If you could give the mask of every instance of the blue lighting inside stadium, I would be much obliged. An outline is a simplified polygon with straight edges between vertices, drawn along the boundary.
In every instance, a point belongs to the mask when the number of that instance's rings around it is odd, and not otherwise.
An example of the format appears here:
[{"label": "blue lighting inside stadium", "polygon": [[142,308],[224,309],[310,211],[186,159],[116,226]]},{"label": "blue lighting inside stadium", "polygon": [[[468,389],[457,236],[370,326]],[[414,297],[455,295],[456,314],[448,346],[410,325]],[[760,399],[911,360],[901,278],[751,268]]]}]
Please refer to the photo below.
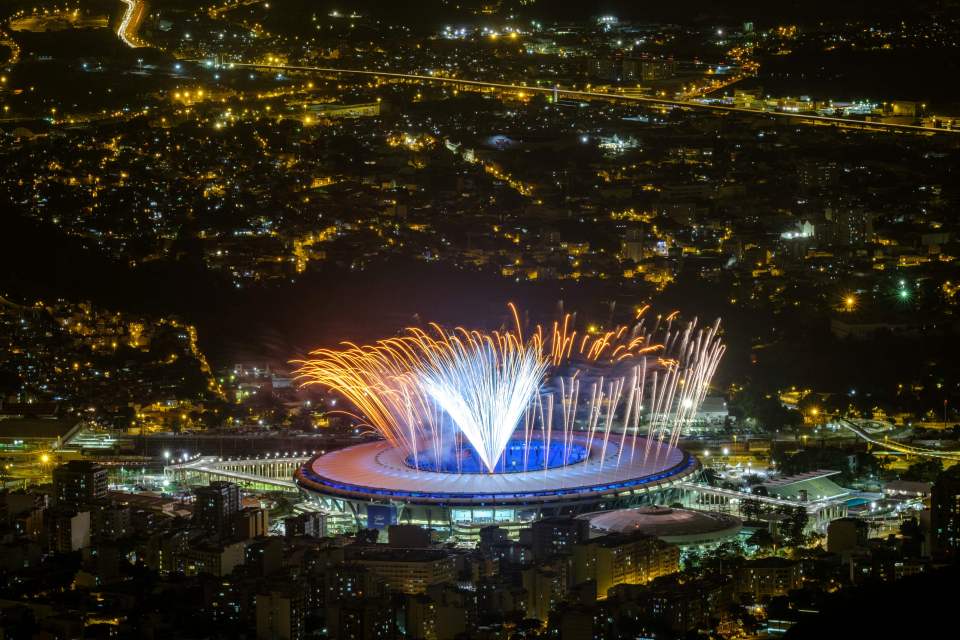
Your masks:
[{"label": "blue lighting inside stadium", "polygon": [[[495,466],[496,473],[514,473],[528,471],[540,471],[578,463],[586,459],[588,451],[585,445],[555,441],[547,442],[535,438],[528,443],[522,440],[515,439],[510,441]],[[447,473],[460,473],[475,474],[488,472],[480,457],[469,442],[464,441],[458,451],[452,450],[443,454],[439,459],[429,451],[421,452],[415,460],[413,455],[408,456],[405,461],[409,467],[424,471]]]},{"label": "blue lighting inside stadium", "polygon": [[461,500],[473,502],[480,500],[495,503],[499,500],[534,499],[553,496],[558,497],[564,496],[574,498],[591,494],[615,492],[669,481],[673,478],[683,475],[697,464],[696,458],[684,452],[683,460],[678,464],[661,472],[621,481],[576,487],[517,492],[491,493],[487,494],[426,491],[402,491],[383,489],[348,483],[334,481],[314,473],[307,464],[300,468],[299,474],[301,479],[313,484],[347,492],[378,496],[384,499],[425,499],[455,502]]}]

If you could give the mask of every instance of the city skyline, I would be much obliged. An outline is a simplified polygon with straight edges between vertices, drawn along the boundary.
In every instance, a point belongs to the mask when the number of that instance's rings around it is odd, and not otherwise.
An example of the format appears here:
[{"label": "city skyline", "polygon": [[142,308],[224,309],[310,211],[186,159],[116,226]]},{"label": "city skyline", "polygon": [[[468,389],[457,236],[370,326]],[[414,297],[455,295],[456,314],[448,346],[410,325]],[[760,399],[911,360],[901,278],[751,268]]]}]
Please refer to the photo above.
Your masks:
[{"label": "city skyline", "polygon": [[[14,638],[183,638],[449,640],[902,637],[947,627],[960,552],[960,365],[957,358],[960,212],[960,2],[947,0],[904,3],[766,2],[585,3],[539,0],[354,0],[8,0],[0,10],[0,367],[0,636]],[[877,604],[895,603],[909,615],[887,616]]]}]

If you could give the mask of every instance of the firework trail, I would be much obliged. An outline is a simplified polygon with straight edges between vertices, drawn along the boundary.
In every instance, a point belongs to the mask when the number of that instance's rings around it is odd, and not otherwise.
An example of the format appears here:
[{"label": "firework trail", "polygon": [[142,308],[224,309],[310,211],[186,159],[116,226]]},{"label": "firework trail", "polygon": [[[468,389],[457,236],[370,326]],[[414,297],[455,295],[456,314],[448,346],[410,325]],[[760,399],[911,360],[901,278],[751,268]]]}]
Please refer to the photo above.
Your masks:
[{"label": "firework trail", "polygon": [[429,461],[439,469],[445,457],[453,455],[458,472],[465,448],[474,450],[485,472],[494,473],[511,441],[522,440],[523,448],[521,471],[527,471],[532,442],[542,443],[544,469],[553,443],[559,443],[561,465],[572,461],[577,442],[585,442],[587,452],[598,446],[602,468],[611,445],[616,447],[613,465],[642,454],[644,462],[664,450],[663,442],[675,447],[682,429],[695,415],[706,394],[724,349],[719,337],[719,320],[706,329],[698,329],[696,320],[675,329],[676,312],[657,320],[652,330],[645,330],[644,307],[632,327],[622,326],[606,332],[578,332],[569,313],[546,329],[538,325],[525,339],[515,306],[510,305],[515,327],[488,333],[457,328],[449,332],[434,324],[364,347],[345,342],[342,349],[319,349],[299,363],[298,378],[303,385],[321,385],[341,394],[355,407],[359,419],[405,453],[415,469]]}]

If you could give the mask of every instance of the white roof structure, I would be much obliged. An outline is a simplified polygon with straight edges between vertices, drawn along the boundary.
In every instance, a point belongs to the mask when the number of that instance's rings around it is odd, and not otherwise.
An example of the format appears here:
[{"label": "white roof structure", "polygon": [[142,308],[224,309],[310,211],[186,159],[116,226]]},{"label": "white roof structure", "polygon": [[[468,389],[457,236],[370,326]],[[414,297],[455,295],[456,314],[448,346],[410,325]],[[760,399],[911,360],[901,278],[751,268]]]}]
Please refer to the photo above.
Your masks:
[{"label": "white roof structure", "polygon": [[[621,454],[619,437],[611,436],[604,451],[602,439],[594,438],[588,457],[582,462],[540,471],[505,473],[444,473],[413,469],[405,463],[403,452],[382,441],[353,446],[316,457],[301,468],[296,475],[297,484],[306,489],[348,499],[393,500],[413,503],[458,504],[523,504],[630,492],[674,483],[696,471],[698,464],[694,457],[666,443],[651,442],[648,452],[645,439],[637,437],[635,446],[628,437]],[[586,445],[585,439],[577,442]]]},{"label": "white roof structure", "polygon": [[742,528],[742,521],[733,515],[704,511],[658,507],[639,507],[590,514],[582,516],[590,521],[591,529],[595,534],[640,532],[657,537],[667,542],[682,545],[707,544],[717,542],[735,536]]}]

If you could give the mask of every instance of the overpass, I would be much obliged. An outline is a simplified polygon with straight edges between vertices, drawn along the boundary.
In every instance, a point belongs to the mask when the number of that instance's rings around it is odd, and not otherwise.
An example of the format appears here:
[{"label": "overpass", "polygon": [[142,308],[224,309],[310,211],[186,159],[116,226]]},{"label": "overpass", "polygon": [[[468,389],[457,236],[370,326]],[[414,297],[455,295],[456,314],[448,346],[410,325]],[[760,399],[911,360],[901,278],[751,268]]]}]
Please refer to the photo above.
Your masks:
[{"label": "overpass", "polygon": [[164,475],[175,481],[184,484],[203,484],[218,480],[230,481],[246,488],[267,491],[297,492],[297,488],[292,479],[295,470],[308,460],[310,456],[290,454],[260,456],[253,458],[225,458],[199,455],[164,466]]},{"label": "overpass", "polygon": [[611,101],[617,101],[663,107],[697,109],[725,113],[736,113],[785,118],[807,124],[831,125],[877,131],[921,133],[925,134],[944,133],[960,134],[960,129],[945,129],[915,125],[875,122],[843,117],[765,110],[699,101],[641,96],[630,93],[620,93],[564,88],[557,85],[545,87],[467,79],[445,76],[410,73],[281,64],[232,62],[220,64],[208,59],[188,59],[184,61],[210,66],[214,64],[227,68],[256,68],[283,71],[296,71],[338,75],[358,75],[382,78],[446,84],[469,90],[493,89],[514,92],[519,94],[536,93],[590,100],[597,99]]},{"label": "overpass", "polygon": [[907,455],[936,458],[960,463],[960,451],[946,451],[930,449],[903,444],[885,437],[883,441],[876,440],[855,423],[847,418],[836,416],[832,418],[839,424],[867,442],[881,448],[886,449]]}]

